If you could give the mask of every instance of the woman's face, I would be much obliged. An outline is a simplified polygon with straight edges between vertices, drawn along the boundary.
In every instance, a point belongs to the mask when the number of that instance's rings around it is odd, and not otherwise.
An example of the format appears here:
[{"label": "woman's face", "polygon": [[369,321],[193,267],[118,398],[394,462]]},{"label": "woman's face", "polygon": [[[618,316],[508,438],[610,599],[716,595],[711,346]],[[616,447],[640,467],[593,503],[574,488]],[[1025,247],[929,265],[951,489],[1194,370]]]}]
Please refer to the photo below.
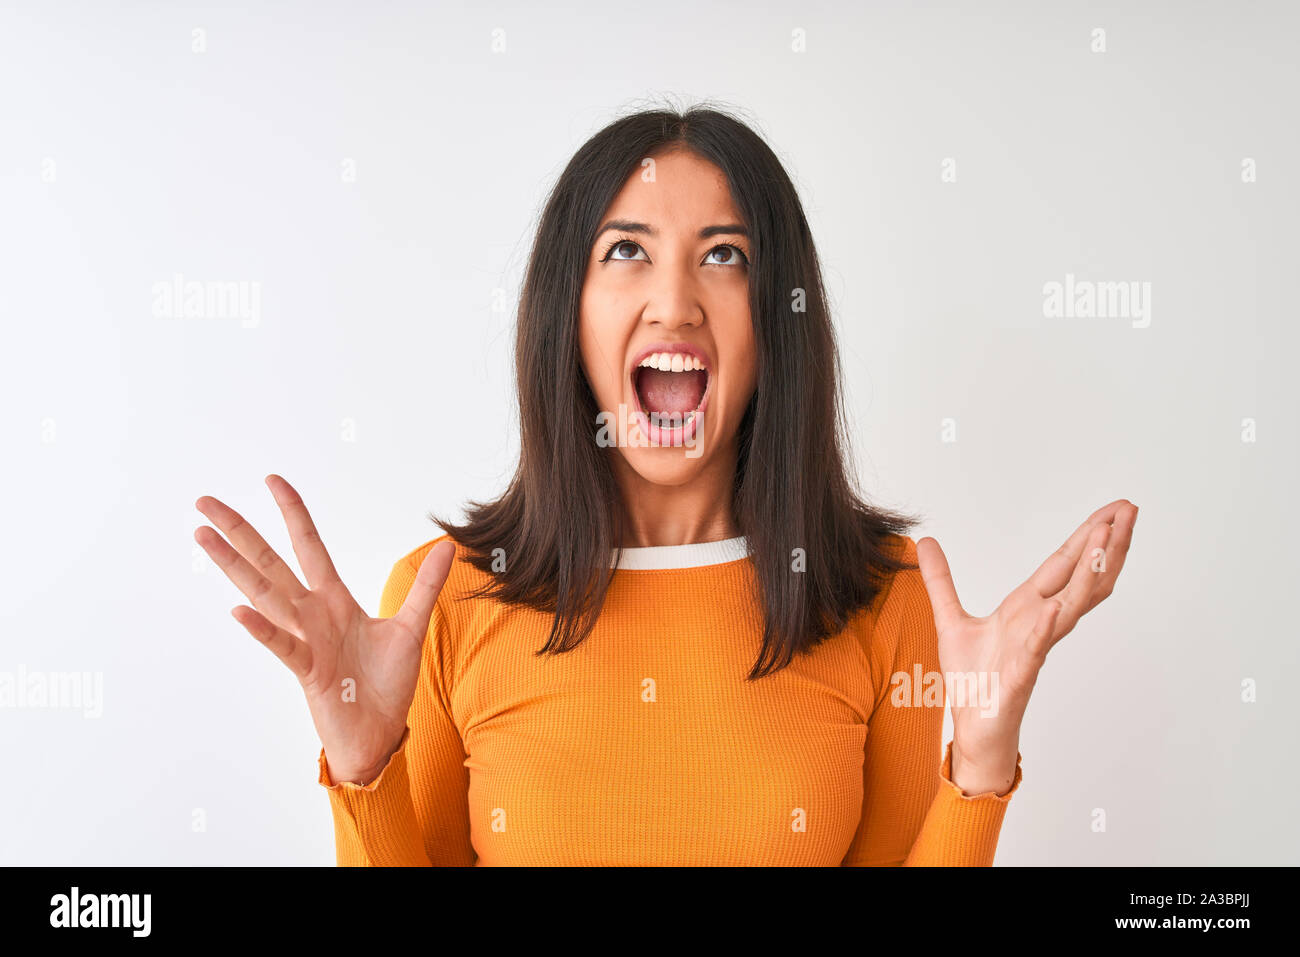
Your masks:
[{"label": "woman's face", "polygon": [[682,485],[701,473],[718,455],[733,452],[737,429],[756,384],[756,351],[749,306],[750,243],[721,169],[680,147],[658,155],[629,178],[608,209],[590,253],[580,306],[580,344],[583,368],[605,423],[591,423],[601,444],[616,445],[624,460],[645,480],[662,485]]}]

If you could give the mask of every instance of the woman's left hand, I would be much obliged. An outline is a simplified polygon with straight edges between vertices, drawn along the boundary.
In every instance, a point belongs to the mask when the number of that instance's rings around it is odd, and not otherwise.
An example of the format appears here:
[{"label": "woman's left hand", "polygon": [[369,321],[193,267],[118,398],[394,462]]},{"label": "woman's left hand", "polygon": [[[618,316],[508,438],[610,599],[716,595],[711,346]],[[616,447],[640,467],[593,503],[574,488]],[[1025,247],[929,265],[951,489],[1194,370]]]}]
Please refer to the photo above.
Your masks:
[{"label": "woman's left hand", "polygon": [[[1005,598],[993,614],[984,618],[972,617],[961,607],[943,551],[932,537],[917,542],[918,561],[934,613],[942,673],[955,676],[950,697],[954,725],[951,778],[964,793],[1005,792],[1011,789],[1018,755],[1020,727],[1033,686],[1049,650],[1072,629],[1081,617],[1111,594],[1127,555],[1138,508],[1123,498],[1096,511],[1028,579]],[[963,701],[959,695],[969,689],[981,692]],[[963,682],[959,676],[974,674],[973,689],[969,677]]]}]

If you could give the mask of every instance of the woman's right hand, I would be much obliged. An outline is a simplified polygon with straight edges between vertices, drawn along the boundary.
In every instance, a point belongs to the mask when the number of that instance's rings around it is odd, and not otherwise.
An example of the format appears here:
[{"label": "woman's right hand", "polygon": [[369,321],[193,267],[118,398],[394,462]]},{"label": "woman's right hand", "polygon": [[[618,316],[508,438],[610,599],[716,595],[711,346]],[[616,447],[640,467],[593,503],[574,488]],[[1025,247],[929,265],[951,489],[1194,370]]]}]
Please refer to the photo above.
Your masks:
[{"label": "woman's right hand", "polygon": [[236,620],[288,666],[300,682],[324,750],[331,781],[366,784],[378,777],[401,742],[418,680],[422,647],[437,597],[446,580],[455,551],[452,542],[441,543],[426,555],[403,606],[392,619],[368,617],[341,581],[300,496],[283,478],[271,474],[265,480],[284,517],[307,587],[244,518],[214,497],[202,496],[195,505],[229,539],[229,543],[207,525],[197,528],[193,538],[253,605],[231,609]]}]

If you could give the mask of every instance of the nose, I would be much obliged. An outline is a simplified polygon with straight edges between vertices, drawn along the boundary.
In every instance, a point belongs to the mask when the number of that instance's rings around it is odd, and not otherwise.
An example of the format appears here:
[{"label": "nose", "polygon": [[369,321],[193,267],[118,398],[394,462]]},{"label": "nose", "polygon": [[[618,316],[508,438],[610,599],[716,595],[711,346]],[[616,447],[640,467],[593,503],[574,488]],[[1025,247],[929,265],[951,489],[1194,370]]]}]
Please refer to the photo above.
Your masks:
[{"label": "nose", "polygon": [[670,330],[685,326],[699,326],[704,320],[703,308],[699,298],[696,279],[689,265],[675,266],[659,266],[655,270],[642,316],[643,322]]}]

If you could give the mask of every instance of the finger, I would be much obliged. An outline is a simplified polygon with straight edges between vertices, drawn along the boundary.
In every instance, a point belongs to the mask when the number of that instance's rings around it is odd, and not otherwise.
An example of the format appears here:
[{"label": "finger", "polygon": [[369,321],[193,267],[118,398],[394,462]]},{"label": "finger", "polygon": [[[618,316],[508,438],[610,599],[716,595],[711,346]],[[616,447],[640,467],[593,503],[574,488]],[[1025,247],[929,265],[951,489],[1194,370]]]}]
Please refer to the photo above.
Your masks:
[{"label": "finger", "polygon": [[942,631],[956,625],[966,614],[960,603],[947,561],[935,538],[927,537],[917,542],[917,553],[923,580],[932,605],[937,629]]},{"label": "finger", "polygon": [[274,583],[282,586],[287,594],[297,597],[307,592],[292,570],[274,550],[240,514],[214,497],[204,496],[196,501],[196,508],[215,524],[239,553],[255,568]]},{"label": "finger", "polygon": [[1066,587],[1057,597],[1062,602],[1062,609],[1057,619],[1053,641],[1058,640],[1071,630],[1088,607],[1090,599],[1100,577],[1100,573],[1094,570],[1094,553],[1098,548],[1103,549],[1111,532],[1111,525],[1102,523],[1097,525],[1087,539],[1085,546]]},{"label": "finger", "polygon": [[1065,586],[1077,563],[1080,554],[1095,524],[1102,522],[1109,524],[1123,505],[1132,505],[1123,498],[1100,508],[1075,530],[1062,546],[1044,561],[1029,579],[1040,596],[1045,598],[1055,595]]},{"label": "finger", "polygon": [[423,642],[428,630],[429,622],[438,596],[447,578],[455,552],[455,545],[451,542],[444,542],[430,550],[423,561],[412,586],[402,606],[392,620],[416,642]]},{"label": "finger", "polygon": [[266,482],[279,506],[288,528],[295,553],[310,588],[314,589],[340,580],[333,563],[300,496],[294,488],[280,476],[272,474],[266,477]]},{"label": "finger", "polygon": [[1134,505],[1130,508],[1121,509],[1115,519],[1105,554],[1105,566],[1085,613],[1089,611],[1112,593],[1119,574],[1123,567],[1131,542],[1138,511],[1138,507]]},{"label": "finger", "polygon": [[194,539],[228,578],[260,612],[268,615],[283,627],[297,630],[297,611],[288,596],[268,578],[259,572],[212,528],[205,525],[195,529]]},{"label": "finger", "polygon": [[277,656],[302,681],[310,671],[313,659],[310,647],[304,642],[268,621],[265,617],[252,608],[241,605],[232,609],[232,615],[250,634]]}]

